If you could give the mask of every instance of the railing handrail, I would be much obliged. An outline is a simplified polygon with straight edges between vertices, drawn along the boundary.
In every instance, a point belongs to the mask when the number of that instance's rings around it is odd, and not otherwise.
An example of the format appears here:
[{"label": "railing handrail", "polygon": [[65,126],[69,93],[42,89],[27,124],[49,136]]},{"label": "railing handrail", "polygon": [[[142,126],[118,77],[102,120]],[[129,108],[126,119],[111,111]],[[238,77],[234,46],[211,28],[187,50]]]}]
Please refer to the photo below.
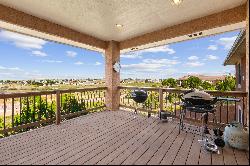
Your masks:
[{"label": "railing handrail", "polygon": [[[191,89],[186,89],[170,88],[153,87],[144,87],[128,86],[119,86],[119,89],[132,89],[130,90],[137,89],[143,89],[153,91],[159,91],[160,89],[164,92],[181,93],[183,93],[190,90]],[[219,96],[217,95],[224,96],[228,96],[243,97],[247,97],[248,92],[238,91],[223,91],[213,90],[215,91],[209,90],[205,90],[205,92],[210,93],[212,95]]]},{"label": "railing handrail", "polygon": [[129,86],[118,86],[119,89],[132,89],[130,90],[137,89],[144,89],[153,91],[157,91],[162,88],[152,87],[143,87]]},{"label": "railing handrail", "polygon": [[55,90],[44,91],[28,92],[21,92],[5,93],[0,93],[0,99],[12,98],[23,97],[37,96],[42,95],[47,95],[56,94],[57,91],[60,91],[60,93],[68,93],[81,92],[88,91],[101,90],[105,90],[108,88],[106,87],[90,87],[92,88],[87,88],[71,89],[65,89],[59,90],[61,89]]}]

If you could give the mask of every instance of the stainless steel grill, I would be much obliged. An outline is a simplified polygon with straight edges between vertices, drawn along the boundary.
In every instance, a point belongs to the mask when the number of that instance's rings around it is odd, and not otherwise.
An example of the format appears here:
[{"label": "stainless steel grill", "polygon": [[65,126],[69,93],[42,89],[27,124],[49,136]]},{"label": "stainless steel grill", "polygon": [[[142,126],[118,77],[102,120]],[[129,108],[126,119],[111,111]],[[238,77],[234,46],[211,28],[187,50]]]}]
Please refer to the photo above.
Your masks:
[{"label": "stainless steel grill", "polygon": [[182,109],[180,114],[179,133],[184,127],[184,119],[187,111],[198,113],[202,114],[201,118],[202,120],[202,140],[204,148],[209,151],[214,152],[218,152],[218,147],[224,147],[225,144],[223,138],[222,140],[223,131],[219,128],[215,128],[213,129],[214,133],[214,143],[208,141],[207,137],[205,136],[210,133],[208,127],[208,118],[209,114],[212,114],[214,122],[217,123],[215,112],[216,112],[216,109],[215,109],[217,102],[222,101],[232,101],[239,102],[240,100],[241,99],[229,98],[214,97],[204,91],[192,90],[185,93],[182,98],[182,105],[181,103]]}]

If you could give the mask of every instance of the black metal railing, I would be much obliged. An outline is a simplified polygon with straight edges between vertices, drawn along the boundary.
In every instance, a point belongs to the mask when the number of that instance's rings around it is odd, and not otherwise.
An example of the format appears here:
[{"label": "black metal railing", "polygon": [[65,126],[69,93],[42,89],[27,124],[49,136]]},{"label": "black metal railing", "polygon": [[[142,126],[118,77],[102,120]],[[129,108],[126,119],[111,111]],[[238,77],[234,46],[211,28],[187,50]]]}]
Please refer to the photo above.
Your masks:
[{"label": "black metal railing", "polygon": [[[139,87],[142,89],[146,90],[148,94],[148,98],[146,102],[141,106],[141,110],[148,111],[152,113],[158,114],[160,110],[167,111],[171,112],[173,117],[179,118],[180,110],[183,108],[180,106],[181,100],[181,95],[185,92],[189,90],[172,89],[168,88],[163,88]],[[225,97],[236,98],[240,99],[240,102],[228,102],[230,101],[223,102],[219,102],[216,106],[216,115],[218,123],[222,124],[226,124],[233,121],[238,121],[246,125],[247,123],[246,105],[247,97],[247,93],[243,92],[235,91],[226,92],[214,91],[205,91],[213,96],[218,97]],[[138,89],[138,87],[128,87],[120,86],[120,107],[132,109],[139,106],[130,97],[131,90]],[[186,116],[187,119],[196,121],[200,120],[201,115],[198,113],[188,112]]]},{"label": "black metal railing", "polygon": [[105,99],[106,87],[101,87],[97,88],[87,88],[83,89],[63,90],[52,91],[36,92],[14,93],[6,93],[0,94],[0,137],[8,136],[8,135],[30,130],[38,127],[50,124],[55,122],[58,124],[63,120],[75,117],[86,114],[90,112],[99,111],[103,110],[105,107]]}]

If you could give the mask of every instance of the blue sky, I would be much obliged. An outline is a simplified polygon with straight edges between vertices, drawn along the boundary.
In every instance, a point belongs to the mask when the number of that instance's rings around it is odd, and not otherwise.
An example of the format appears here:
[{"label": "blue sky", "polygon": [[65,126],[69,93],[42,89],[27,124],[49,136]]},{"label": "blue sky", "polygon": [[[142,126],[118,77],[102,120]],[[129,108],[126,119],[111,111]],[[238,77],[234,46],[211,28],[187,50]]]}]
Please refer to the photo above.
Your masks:
[{"label": "blue sky", "polygon": [[[0,79],[9,79],[13,80],[28,79],[61,78],[104,78],[104,58],[101,53],[65,45],[47,41],[3,30],[0,30]],[[171,77],[178,78],[185,75],[190,74],[221,75],[223,74],[234,73],[234,66],[230,66],[224,67],[222,64],[238,34],[239,30],[218,35],[166,45],[159,47],[125,54],[121,55],[121,63],[122,67],[121,74],[121,78],[146,78],[159,79]]]}]

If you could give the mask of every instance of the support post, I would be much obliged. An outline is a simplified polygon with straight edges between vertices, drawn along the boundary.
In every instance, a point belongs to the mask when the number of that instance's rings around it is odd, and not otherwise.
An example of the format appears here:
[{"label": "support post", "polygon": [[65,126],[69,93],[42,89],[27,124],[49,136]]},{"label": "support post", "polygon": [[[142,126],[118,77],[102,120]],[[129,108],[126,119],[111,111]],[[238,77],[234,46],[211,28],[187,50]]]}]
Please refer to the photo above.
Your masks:
[{"label": "support post", "polygon": [[163,91],[160,87],[159,92],[159,108],[160,110],[158,111],[162,111],[163,109]]},{"label": "support post", "polygon": [[61,121],[61,108],[60,95],[60,91],[56,91],[56,125],[59,125]]},{"label": "support post", "polygon": [[247,9],[246,25],[246,62],[245,62],[246,67],[245,69],[246,71],[245,86],[246,84],[245,88],[245,92],[247,92],[246,110],[247,114],[247,125],[249,128],[249,0],[248,0],[246,6],[247,4],[246,11]]},{"label": "support post", "polygon": [[119,43],[115,41],[110,41],[108,44],[108,46],[105,51],[105,79],[107,88],[107,92],[105,98],[106,106],[107,110],[116,111],[119,109],[120,99],[120,95],[118,86],[120,85],[120,73],[115,71],[113,68],[113,66],[116,62],[120,62],[120,50]]}]

